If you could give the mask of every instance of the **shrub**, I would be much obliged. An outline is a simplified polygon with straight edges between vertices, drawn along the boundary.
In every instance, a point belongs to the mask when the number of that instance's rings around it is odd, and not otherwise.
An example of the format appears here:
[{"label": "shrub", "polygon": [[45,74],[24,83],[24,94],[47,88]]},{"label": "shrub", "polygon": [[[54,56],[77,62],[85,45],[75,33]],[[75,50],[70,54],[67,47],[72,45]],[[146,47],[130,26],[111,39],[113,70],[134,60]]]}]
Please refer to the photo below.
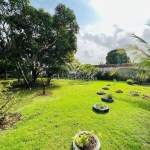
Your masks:
[{"label": "shrub", "polygon": [[132,85],[133,84],[133,80],[132,79],[128,79],[127,82],[127,84]]},{"label": "shrub", "polygon": [[4,86],[1,82],[0,85],[0,124],[1,126],[6,124],[9,123],[10,117],[13,115],[9,112],[20,98],[19,98],[18,94],[19,93],[15,94],[11,91],[9,90],[10,86],[11,85]]}]

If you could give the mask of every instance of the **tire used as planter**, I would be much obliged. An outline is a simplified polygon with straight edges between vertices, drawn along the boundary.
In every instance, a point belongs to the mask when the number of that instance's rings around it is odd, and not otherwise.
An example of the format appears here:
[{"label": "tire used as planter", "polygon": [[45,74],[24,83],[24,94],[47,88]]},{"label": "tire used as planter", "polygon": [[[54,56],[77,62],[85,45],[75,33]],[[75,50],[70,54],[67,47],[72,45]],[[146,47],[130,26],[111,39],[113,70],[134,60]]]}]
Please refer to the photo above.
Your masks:
[{"label": "tire used as planter", "polygon": [[98,95],[105,95],[106,93],[102,91],[97,92]]},{"label": "tire used as planter", "polygon": [[104,87],[101,89],[108,90],[110,89],[108,87]]},{"label": "tire used as planter", "polygon": [[103,97],[100,99],[105,102],[113,102],[115,100],[111,99],[110,99]]},{"label": "tire used as planter", "polygon": [[[92,150],[100,150],[100,141],[98,137],[94,134],[93,137],[96,141],[96,145],[94,149]],[[78,147],[75,140],[73,140],[73,150],[85,150],[82,148]],[[92,132],[86,131],[82,131],[78,133],[74,136],[77,137],[83,134],[88,134]]]},{"label": "tire used as planter", "polygon": [[121,90],[116,90],[116,93],[123,93],[123,91]]},{"label": "tire used as planter", "polygon": [[108,113],[109,111],[109,107],[105,105],[105,107],[103,108],[96,107],[100,104],[94,104],[93,106],[93,110],[99,113]]}]

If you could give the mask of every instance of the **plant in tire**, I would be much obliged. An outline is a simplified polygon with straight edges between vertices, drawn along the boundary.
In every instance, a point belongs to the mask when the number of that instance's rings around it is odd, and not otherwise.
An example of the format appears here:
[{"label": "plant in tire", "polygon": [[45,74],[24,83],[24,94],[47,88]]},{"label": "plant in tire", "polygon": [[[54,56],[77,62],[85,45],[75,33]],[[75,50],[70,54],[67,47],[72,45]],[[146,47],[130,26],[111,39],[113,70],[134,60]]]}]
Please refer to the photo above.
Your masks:
[{"label": "plant in tire", "polygon": [[75,138],[73,138],[78,148],[76,149],[79,150],[95,150],[95,149],[97,145],[97,141],[94,136],[95,136],[93,132],[94,131],[89,132],[83,131],[79,131],[79,135],[74,137]]}]

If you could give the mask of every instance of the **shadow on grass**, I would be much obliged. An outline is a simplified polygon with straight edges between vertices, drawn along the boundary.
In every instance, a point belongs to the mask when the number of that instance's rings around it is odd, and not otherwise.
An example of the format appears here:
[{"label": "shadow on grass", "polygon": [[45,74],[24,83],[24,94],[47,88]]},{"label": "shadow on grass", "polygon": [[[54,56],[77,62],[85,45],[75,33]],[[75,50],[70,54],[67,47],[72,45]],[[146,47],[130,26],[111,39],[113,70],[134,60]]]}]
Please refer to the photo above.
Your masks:
[{"label": "shadow on grass", "polygon": [[61,87],[61,86],[57,84],[58,85],[54,84],[51,84],[51,85],[47,87],[47,88],[51,90],[52,89],[57,89]]},{"label": "shadow on grass", "polygon": [[92,108],[93,112],[95,112],[97,114],[105,115],[110,111],[106,112],[99,112]]},{"label": "shadow on grass", "polygon": [[129,103],[136,107],[141,108],[145,110],[150,111],[150,99],[134,100],[129,99],[125,100],[124,101]]},{"label": "shadow on grass", "polygon": [[70,145],[70,150],[73,150],[73,144]]},{"label": "shadow on grass", "polygon": [[[150,102],[148,102],[148,101],[150,101],[150,100],[143,100],[143,101],[139,101],[135,103],[133,101],[131,103],[134,104],[135,106],[143,109],[148,111],[150,111]],[[145,101],[145,102],[144,102]],[[147,102],[146,102],[147,101]]]}]

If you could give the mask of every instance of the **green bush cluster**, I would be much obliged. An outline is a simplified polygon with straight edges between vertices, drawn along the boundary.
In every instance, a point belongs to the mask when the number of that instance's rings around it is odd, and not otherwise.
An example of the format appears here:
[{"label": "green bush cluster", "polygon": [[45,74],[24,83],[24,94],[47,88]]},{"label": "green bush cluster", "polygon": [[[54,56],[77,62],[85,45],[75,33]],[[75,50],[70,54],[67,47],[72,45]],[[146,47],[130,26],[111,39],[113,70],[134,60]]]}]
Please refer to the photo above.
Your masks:
[{"label": "green bush cluster", "polygon": [[128,83],[126,84],[132,85],[133,84],[133,80],[132,79],[128,79],[126,82]]}]

